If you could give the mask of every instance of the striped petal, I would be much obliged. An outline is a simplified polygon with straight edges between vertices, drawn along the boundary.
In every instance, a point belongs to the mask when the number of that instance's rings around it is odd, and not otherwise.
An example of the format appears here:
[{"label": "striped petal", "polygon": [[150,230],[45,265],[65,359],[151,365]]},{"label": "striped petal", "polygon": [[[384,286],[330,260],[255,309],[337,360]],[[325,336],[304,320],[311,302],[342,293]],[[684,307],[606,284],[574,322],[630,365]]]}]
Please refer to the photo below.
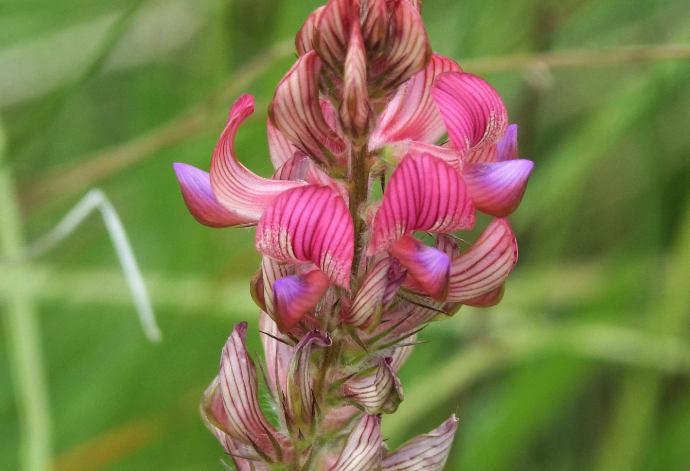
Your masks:
[{"label": "striped petal", "polygon": [[326,6],[321,6],[312,12],[306,20],[296,36],[295,43],[298,54],[301,56],[314,49],[314,39],[317,25],[325,7]]},{"label": "striped petal", "polygon": [[213,153],[210,172],[210,182],[212,190],[219,203],[232,212],[250,221],[258,221],[266,208],[277,195],[286,190],[303,186],[305,182],[272,180],[260,177],[251,172],[238,161],[234,149],[234,142],[237,131],[241,123],[254,111],[254,98],[250,95],[242,95],[233,105],[231,109],[228,122]]},{"label": "striped petal", "polygon": [[372,240],[369,250],[371,255],[387,250],[401,237],[409,231],[427,231],[437,233],[450,232],[473,227],[475,220],[474,208],[471,196],[462,178],[452,166],[429,155],[422,155],[413,159],[407,155],[393,173],[385,191],[381,206],[376,215]]},{"label": "striped petal", "polygon": [[417,339],[417,334],[414,334],[405,339],[406,346],[396,345],[394,348],[390,349],[390,354],[387,354],[387,358],[390,358],[390,365],[394,372],[398,372],[411,355],[414,349],[414,345]]},{"label": "striped petal", "polygon": [[267,119],[267,134],[270,157],[275,169],[279,169],[283,165],[293,156],[297,149],[271,122],[270,119]]},{"label": "striped petal", "polygon": [[383,443],[380,426],[381,418],[374,415],[364,415],[355,425],[348,437],[345,443],[344,448],[337,462],[329,471],[375,471],[381,468],[381,451]]},{"label": "striped petal", "polygon": [[408,270],[408,275],[413,278],[429,296],[438,301],[444,301],[448,293],[451,262],[446,254],[434,248],[427,246],[407,233],[395,243],[391,249],[391,254],[400,260],[400,264]]},{"label": "striped petal", "polygon": [[281,336],[276,323],[271,318],[269,315],[262,311],[259,317],[259,330],[262,332],[261,339],[264,350],[266,367],[266,375],[274,397],[281,398],[286,393],[287,381],[287,375],[291,359],[295,349],[278,340]]},{"label": "striped petal", "polygon": [[289,413],[293,425],[305,436],[309,433],[314,416],[315,380],[312,373],[312,356],[316,350],[332,346],[331,339],[322,335],[316,330],[312,330],[303,337],[295,349],[291,362],[288,377],[287,396]]},{"label": "striped petal", "polygon": [[254,447],[258,453],[274,462],[289,460],[293,450],[290,440],[279,433],[268,421],[261,410],[258,400],[258,388],[256,370],[253,360],[246,350],[246,342],[247,322],[236,324],[223,350],[220,367],[219,382],[224,406],[227,416],[227,434],[234,439],[246,445]]},{"label": "striped petal", "polygon": [[366,370],[365,374],[358,374],[349,379],[338,389],[338,393],[349,400],[367,414],[372,415],[383,412],[392,413],[396,411],[403,398],[401,383],[390,364],[390,359],[381,358],[378,365],[372,370]]},{"label": "striped petal", "polygon": [[438,107],[453,145],[464,157],[468,151],[488,147],[498,142],[505,134],[508,124],[507,111],[500,97],[494,88],[479,77],[465,73],[448,72],[438,76],[430,90],[435,102]]},{"label": "striped petal", "polygon": [[395,142],[408,140],[431,144],[435,144],[446,132],[444,123],[429,90],[438,75],[445,72],[462,72],[461,68],[452,60],[434,53],[428,66],[422,71],[416,74],[400,87],[379,118],[376,129],[369,139],[369,148],[375,150]]},{"label": "striped petal", "polygon": [[354,225],[344,200],[332,188],[316,185],[310,185],[284,192],[269,206],[259,222],[256,233],[255,244],[258,251],[279,261],[295,263],[314,262],[328,277],[332,283],[347,289],[349,285],[350,272],[354,250]]},{"label": "striped petal", "polygon": [[216,377],[205,393],[200,409],[202,419],[209,430],[214,434],[221,444],[228,455],[230,455],[233,462],[238,471],[267,470],[263,464],[259,462],[260,458],[252,448],[230,437],[224,430],[228,430],[229,424],[225,410],[222,396],[219,385],[218,377]]},{"label": "striped petal", "polygon": [[329,127],[323,116],[319,100],[319,79],[322,67],[322,62],[314,51],[310,51],[300,57],[296,63],[278,85],[274,98],[269,108],[269,116],[274,126],[291,142],[298,148],[323,164],[336,164],[338,156],[346,151],[345,144],[335,131]]},{"label": "striped petal", "polygon": [[483,308],[490,307],[497,305],[502,299],[504,295],[505,289],[505,283],[500,287],[479,296],[463,302],[463,304],[470,306],[475,307]]},{"label": "striped petal", "polygon": [[241,216],[227,209],[219,203],[212,191],[209,174],[204,171],[183,163],[174,163],[173,167],[178,179],[185,203],[192,216],[203,225],[216,228],[224,228],[238,225],[255,224],[254,219]]},{"label": "striped petal", "polygon": [[385,47],[388,18],[388,10],[386,4],[386,0],[366,0],[361,2],[360,13],[361,23],[363,35],[365,39],[367,50],[376,53],[382,51]]},{"label": "striped petal", "polygon": [[420,436],[405,444],[393,452],[383,457],[382,466],[382,471],[442,471],[446,463],[458,425],[457,419],[454,415],[438,428],[428,434]]},{"label": "striped petal", "polygon": [[357,21],[356,12],[354,9],[354,3],[350,0],[329,0],[319,20],[315,36],[314,47],[323,61],[334,71],[339,75],[342,75],[348,46],[350,40],[349,36],[352,23]]},{"label": "striped petal", "polygon": [[409,3],[419,12],[421,13],[422,7],[422,1],[420,0],[405,0]]},{"label": "striped petal", "polygon": [[386,51],[372,64],[372,77],[374,85],[378,88],[385,90],[390,90],[394,89],[425,68],[431,59],[432,52],[426,32],[420,15],[416,8],[406,1],[396,1],[393,6],[390,19],[388,34],[388,45]]},{"label": "striped petal", "polygon": [[369,101],[369,94],[367,88],[367,56],[360,26],[359,21],[351,21],[350,40],[345,62],[343,82],[343,95],[339,110],[340,119],[344,131],[355,140],[367,135],[371,126],[371,120],[374,113]]},{"label": "striped petal", "polygon": [[464,158],[464,163],[489,163],[496,162],[498,156],[497,143],[489,146],[475,149],[468,151]]},{"label": "striped petal", "polygon": [[518,159],[518,145],[517,141],[518,127],[517,123],[508,127],[506,132],[502,139],[497,144],[497,160],[499,162]]},{"label": "striped petal", "polygon": [[406,269],[401,269],[398,261],[390,257],[385,257],[368,270],[352,303],[348,308],[341,311],[340,319],[344,324],[360,328],[369,332],[376,328],[380,321],[383,309],[391,302],[397,290],[401,285],[406,273]]},{"label": "striped petal", "polygon": [[306,180],[309,169],[312,162],[307,155],[297,149],[296,152],[289,158],[277,169],[272,178],[280,180],[292,180],[301,181]]},{"label": "striped petal", "polygon": [[500,162],[479,164],[466,164],[463,168],[462,175],[472,196],[476,209],[486,214],[497,217],[504,217],[510,215],[520,204],[526,188],[530,174],[534,166],[533,162],[526,160],[508,160]]},{"label": "striped petal", "polygon": [[465,302],[496,289],[502,285],[517,261],[518,256],[517,243],[513,232],[507,219],[498,218],[493,220],[472,246],[460,256],[452,260],[448,297],[448,301],[457,302]]},{"label": "striped petal", "polygon": [[330,284],[327,276],[320,270],[316,269],[299,276],[289,276],[281,278],[275,281],[273,289],[276,323],[280,332],[287,333],[308,313],[312,312],[326,292]]}]

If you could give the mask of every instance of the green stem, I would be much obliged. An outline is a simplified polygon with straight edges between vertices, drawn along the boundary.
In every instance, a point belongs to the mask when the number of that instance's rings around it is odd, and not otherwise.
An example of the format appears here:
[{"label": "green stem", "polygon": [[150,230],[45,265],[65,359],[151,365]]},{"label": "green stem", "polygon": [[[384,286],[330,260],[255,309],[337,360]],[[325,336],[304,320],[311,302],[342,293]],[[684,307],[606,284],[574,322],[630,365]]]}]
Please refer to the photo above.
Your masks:
[{"label": "green stem", "polygon": [[[19,416],[21,448],[20,467],[26,471],[47,471],[51,470],[51,428],[47,393],[36,312],[29,283],[29,269],[25,264],[3,267],[4,274],[3,279],[7,285],[7,295],[4,300],[3,311],[8,339],[13,384]],[[24,245],[17,197],[9,166],[5,158],[6,151],[4,129],[0,121],[0,253],[8,255],[21,252]]]},{"label": "green stem", "polygon": [[366,146],[362,146],[353,151],[350,179],[350,199],[349,204],[351,216],[354,224],[354,252],[351,277],[353,291],[357,291],[358,272],[364,247],[364,232],[366,225],[360,214],[363,204],[367,201],[369,183],[368,181],[370,168],[367,162],[367,150]]}]

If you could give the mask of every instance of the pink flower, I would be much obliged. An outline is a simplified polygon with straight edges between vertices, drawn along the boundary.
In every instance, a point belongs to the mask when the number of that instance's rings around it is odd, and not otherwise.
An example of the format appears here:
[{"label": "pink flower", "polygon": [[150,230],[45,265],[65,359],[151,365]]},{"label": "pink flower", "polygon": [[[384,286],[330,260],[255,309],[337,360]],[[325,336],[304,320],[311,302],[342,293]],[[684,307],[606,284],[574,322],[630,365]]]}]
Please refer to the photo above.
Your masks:
[{"label": "pink flower", "polygon": [[[414,0],[331,0],[308,17],[296,38],[297,60],[278,85],[268,111],[267,140],[274,173],[269,179],[254,174],[241,164],[234,150],[234,139],[242,122],[253,112],[254,98],[244,94],[235,103],[212,156],[209,173],[181,163],[174,165],[186,205],[196,220],[210,227],[256,226],[255,245],[262,262],[250,284],[250,293],[261,311],[259,318],[265,361],[259,364],[278,421],[269,423],[258,401],[258,372],[245,344],[247,323],[237,323],[222,352],[220,372],[207,391],[202,406],[202,417],[239,470],[312,469],[319,471],[440,471],[445,465],[458,423],[454,416],[435,430],[389,453],[381,438],[381,414],[394,413],[404,399],[403,386],[397,373],[411,354],[421,329],[444,313],[450,318],[462,304],[484,308],[499,303],[504,295],[504,284],[518,257],[516,238],[506,217],[518,207],[534,164],[517,158],[517,126],[508,126],[507,111],[496,91],[482,79],[463,72],[455,62],[432,52],[420,15],[421,2]],[[476,209],[495,217],[471,246],[462,252],[452,232],[474,228]],[[370,186],[386,175],[393,170],[379,202],[370,199]],[[414,235],[428,233],[436,240],[429,246]],[[447,132],[450,141],[438,144]]]}]

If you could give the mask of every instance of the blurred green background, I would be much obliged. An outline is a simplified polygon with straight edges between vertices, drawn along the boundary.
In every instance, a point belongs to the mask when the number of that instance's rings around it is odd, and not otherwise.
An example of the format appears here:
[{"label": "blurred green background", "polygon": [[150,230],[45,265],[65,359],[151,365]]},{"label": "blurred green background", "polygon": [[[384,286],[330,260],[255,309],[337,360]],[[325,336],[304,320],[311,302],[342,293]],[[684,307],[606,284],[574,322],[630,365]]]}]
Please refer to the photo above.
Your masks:
[{"label": "blurred green background", "polygon": [[[251,229],[215,230],[198,225],[185,209],[171,165],[178,160],[206,169],[232,101],[243,92],[255,94],[258,108],[237,135],[237,153],[249,168],[267,177],[271,172],[265,134],[266,109],[275,87],[294,59],[291,38],[320,0],[2,0],[0,7],[0,109],[6,140],[3,187],[1,234],[10,230],[12,198],[20,205],[24,237],[31,242],[50,229],[90,188],[102,187],[120,214],[148,285],[164,338],[161,344],[147,343],[102,220],[94,214],[52,252],[20,267],[0,266],[0,433],[0,470],[20,471],[20,430],[41,430],[42,418],[49,420],[52,439],[38,443],[52,447],[54,470],[219,470],[221,449],[199,418],[197,408],[203,390],[216,373],[222,347],[235,321],[250,321],[250,349],[260,350],[255,309],[247,285],[259,263]],[[505,100],[512,122],[519,124],[520,156],[537,162],[523,204],[511,218],[520,246],[520,258],[501,305],[490,309],[463,308],[454,319],[429,326],[401,375],[406,397],[397,414],[384,418],[384,437],[391,448],[457,414],[461,422],[446,470],[690,470],[690,127],[690,3],[685,0],[425,0],[423,14],[433,48],[493,83]],[[50,411],[27,428],[12,385],[13,364],[38,358],[45,366],[29,372],[47,383],[23,402],[39,401],[44,391]],[[36,334],[41,350],[20,351],[14,317],[34,312],[38,321],[25,332]]]}]

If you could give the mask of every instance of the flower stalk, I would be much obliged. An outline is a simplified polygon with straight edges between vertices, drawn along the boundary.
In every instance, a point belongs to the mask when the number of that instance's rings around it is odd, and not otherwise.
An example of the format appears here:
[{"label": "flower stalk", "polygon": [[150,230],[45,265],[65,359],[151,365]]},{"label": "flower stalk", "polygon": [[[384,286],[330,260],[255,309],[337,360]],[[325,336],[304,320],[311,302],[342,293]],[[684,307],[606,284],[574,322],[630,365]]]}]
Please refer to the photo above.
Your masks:
[{"label": "flower stalk", "polygon": [[[279,84],[268,112],[267,135],[275,174],[269,179],[254,174],[241,164],[234,150],[234,138],[243,120],[253,112],[254,98],[245,94],[236,101],[212,157],[210,173],[181,163],[174,166],[188,210],[201,223],[214,228],[256,225],[255,246],[263,260],[251,284],[251,294],[260,309],[260,323],[266,363],[258,367],[273,397],[278,423],[269,423],[258,403],[256,364],[244,347],[248,324],[237,324],[224,349],[219,374],[205,394],[201,414],[239,470],[372,471],[379,470],[440,471],[445,465],[458,421],[453,417],[431,433],[390,452],[383,444],[380,427],[383,414],[393,414],[405,397],[397,373],[413,350],[418,333],[428,322],[453,315],[463,304],[478,307],[494,306],[503,297],[505,280],[517,261],[517,243],[507,218],[521,202],[533,164],[517,158],[517,126],[508,126],[508,114],[497,92],[481,78],[466,73],[452,60],[432,53],[420,14],[421,2],[409,0],[332,0],[308,16],[295,41],[299,58]],[[495,217],[471,247],[462,251],[452,233],[474,227],[476,210]],[[379,180],[387,181],[381,201],[371,200],[370,186]],[[414,234],[431,233],[436,241],[429,246]]]}]

